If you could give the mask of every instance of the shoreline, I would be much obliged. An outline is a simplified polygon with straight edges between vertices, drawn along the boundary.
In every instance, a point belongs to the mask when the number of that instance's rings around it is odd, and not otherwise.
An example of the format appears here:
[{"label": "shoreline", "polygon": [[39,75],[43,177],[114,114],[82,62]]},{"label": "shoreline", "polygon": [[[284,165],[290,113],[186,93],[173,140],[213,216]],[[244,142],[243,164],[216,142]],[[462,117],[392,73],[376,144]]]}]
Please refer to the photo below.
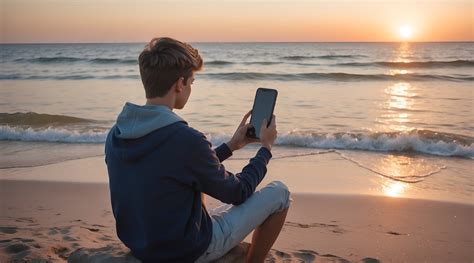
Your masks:
[{"label": "shoreline", "polygon": [[[275,158],[269,162],[267,174],[259,187],[272,181],[277,180],[285,182],[292,193],[302,193],[346,195],[381,196],[389,196],[395,198],[405,198],[440,201],[473,205],[472,192],[472,181],[469,177],[470,162],[466,160],[448,160],[457,166],[450,167],[448,162],[443,164],[441,159],[440,164],[449,166],[433,173],[426,177],[421,177],[421,181],[413,183],[400,182],[377,173],[361,166],[340,153],[334,152],[325,152],[318,154],[302,155],[289,158],[279,158],[279,153],[275,153]],[[0,169],[0,180],[23,180],[57,182],[108,183],[107,171],[103,155],[63,161],[58,163],[29,167]],[[227,170],[233,173],[238,173],[248,162],[246,155],[251,155],[251,150],[244,153],[238,153],[223,163]],[[395,174],[403,174],[408,173],[405,157],[399,159],[390,159],[391,168]],[[354,152],[358,157],[368,153]],[[454,177],[456,184],[452,185]],[[449,183],[451,188],[445,188]],[[386,164],[381,162],[381,167]],[[435,163],[437,159],[430,161]]]}]

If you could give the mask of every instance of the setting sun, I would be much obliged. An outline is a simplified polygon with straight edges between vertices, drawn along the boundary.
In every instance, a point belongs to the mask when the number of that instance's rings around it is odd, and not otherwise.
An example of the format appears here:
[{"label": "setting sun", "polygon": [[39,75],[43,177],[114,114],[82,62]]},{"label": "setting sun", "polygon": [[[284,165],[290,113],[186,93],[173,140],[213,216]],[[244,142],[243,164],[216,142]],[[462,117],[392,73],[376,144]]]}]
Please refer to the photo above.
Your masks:
[{"label": "setting sun", "polygon": [[413,34],[413,28],[410,26],[401,26],[399,30],[399,34],[401,37],[402,38],[406,40],[411,38]]}]

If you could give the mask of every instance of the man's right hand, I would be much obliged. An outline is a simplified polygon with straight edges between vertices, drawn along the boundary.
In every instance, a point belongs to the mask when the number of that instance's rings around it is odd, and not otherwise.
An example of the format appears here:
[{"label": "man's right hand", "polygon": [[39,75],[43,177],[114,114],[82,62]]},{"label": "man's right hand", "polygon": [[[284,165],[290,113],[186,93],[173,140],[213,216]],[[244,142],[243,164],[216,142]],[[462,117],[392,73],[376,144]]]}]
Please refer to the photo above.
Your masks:
[{"label": "man's right hand", "polygon": [[276,122],[276,118],[273,114],[272,119],[272,120],[269,126],[267,128],[267,121],[265,118],[262,122],[260,132],[260,139],[261,145],[269,150],[271,150],[272,147],[277,137]]}]

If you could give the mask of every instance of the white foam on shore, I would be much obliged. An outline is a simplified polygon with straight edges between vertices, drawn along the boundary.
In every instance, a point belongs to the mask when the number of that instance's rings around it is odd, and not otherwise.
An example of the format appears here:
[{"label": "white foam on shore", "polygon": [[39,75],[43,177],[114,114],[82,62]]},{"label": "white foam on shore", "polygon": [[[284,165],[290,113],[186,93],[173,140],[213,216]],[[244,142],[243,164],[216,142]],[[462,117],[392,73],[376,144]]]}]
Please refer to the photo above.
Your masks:
[{"label": "white foam on shore", "polygon": [[49,142],[72,143],[101,143],[105,142],[108,131],[87,131],[85,132],[73,131],[61,128],[55,128],[49,127],[41,129],[25,128],[15,127],[11,127],[7,125],[0,125],[0,140],[28,141]]},{"label": "white foam on shore", "polygon": [[[357,150],[380,152],[415,152],[433,155],[449,157],[461,157],[474,159],[474,147],[473,138],[466,136],[451,134],[445,134],[429,131],[416,131],[406,132],[370,133],[361,134],[349,133],[311,133],[307,132],[301,133],[290,132],[279,136],[275,144],[280,146],[322,149]],[[7,125],[0,125],[0,140],[19,141],[30,141],[64,143],[104,143],[108,134],[108,130],[90,130],[80,131],[49,127],[39,129],[16,127],[11,127]],[[231,139],[231,134],[216,133],[207,134],[208,139],[216,146]]]},{"label": "white foam on shore", "polygon": [[454,140],[449,142],[433,139],[424,138],[418,134],[406,133],[399,133],[394,136],[387,134],[382,134],[378,136],[373,136],[373,134],[361,135],[356,135],[348,133],[344,134],[329,134],[316,136],[304,134],[293,134],[289,133],[278,138],[277,145],[297,146],[324,149],[333,149],[360,150],[382,152],[417,152],[434,155],[443,156],[456,156],[461,157],[474,158],[474,144],[466,145],[461,144]]},{"label": "white foam on shore", "polygon": [[[430,138],[416,132],[407,132],[379,134],[375,133],[365,134],[339,133],[316,134],[306,133],[294,133],[290,132],[278,136],[275,144],[281,146],[288,146],[321,149],[354,150],[358,150],[378,152],[417,152],[436,156],[474,158],[474,143],[465,145],[455,140],[449,141],[445,141],[440,138]],[[231,135],[221,134],[209,134],[207,136],[214,145],[218,145],[230,139]]]}]

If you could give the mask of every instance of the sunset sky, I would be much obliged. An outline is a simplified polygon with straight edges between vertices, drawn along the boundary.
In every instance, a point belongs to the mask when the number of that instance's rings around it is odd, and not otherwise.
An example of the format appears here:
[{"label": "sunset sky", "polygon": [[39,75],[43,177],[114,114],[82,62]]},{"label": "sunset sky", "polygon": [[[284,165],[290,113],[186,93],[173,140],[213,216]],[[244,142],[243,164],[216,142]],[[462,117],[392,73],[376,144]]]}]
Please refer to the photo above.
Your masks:
[{"label": "sunset sky", "polygon": [[375,0],[371,1],[349,0],[242,0],[238,1],[230,0],[173,0],[166,1],[136,0],[0,0],[2,33],[0,43],[119,42],[145,42],[155,36],[169,36],[192,42],[221,42],[276,41],[280,42],[315,41],[473,41],[474,8],[472,0],[426,0],[422,1],[404,0],[393,1]]}]

